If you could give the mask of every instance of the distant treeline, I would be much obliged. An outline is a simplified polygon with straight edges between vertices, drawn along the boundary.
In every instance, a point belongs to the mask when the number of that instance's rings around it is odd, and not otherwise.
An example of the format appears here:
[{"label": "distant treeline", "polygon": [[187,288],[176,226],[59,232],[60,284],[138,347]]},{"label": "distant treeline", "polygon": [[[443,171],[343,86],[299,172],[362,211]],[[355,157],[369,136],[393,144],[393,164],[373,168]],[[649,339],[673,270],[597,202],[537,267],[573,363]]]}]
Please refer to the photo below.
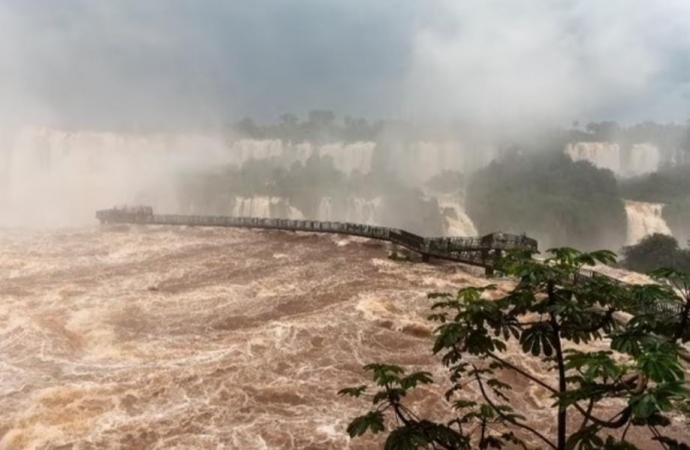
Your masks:
[{"label": "distant treeline", "polygon": [[310,112],[303,118],[291,113],[281,115],[278,123],[262,124],[250,118],[246,118],[230,125],[230,130],[233,134],[256,139],[277,139],[295,143],[307,141],[317,143],[337,141],[346,142],[369,141],[380,141],[385,139],[412,140],[466,139],[470,136],[480,136],[500,145],[516,144],[537,150],[541,150],[546,146],[564,145],[569,142],[613,142],[625,146],[641,143],[648,143],[657,146],[667,155],[676,152],[687,153],[690,149],[690,122],[686,124],[662,124],[649,121],[629,126],[623,126],[611,121],[593,122],[582,125],[575,121],[570,128],[557,128],[536,130],[537,138],[523,138],[518,142],[514,136],[510,138],[512,142],[505,142],[500,128],[493,129],[463,122],[424,124],[393,120],[371,120],[347,116],[340,118],[331,110],[315,110]]}]

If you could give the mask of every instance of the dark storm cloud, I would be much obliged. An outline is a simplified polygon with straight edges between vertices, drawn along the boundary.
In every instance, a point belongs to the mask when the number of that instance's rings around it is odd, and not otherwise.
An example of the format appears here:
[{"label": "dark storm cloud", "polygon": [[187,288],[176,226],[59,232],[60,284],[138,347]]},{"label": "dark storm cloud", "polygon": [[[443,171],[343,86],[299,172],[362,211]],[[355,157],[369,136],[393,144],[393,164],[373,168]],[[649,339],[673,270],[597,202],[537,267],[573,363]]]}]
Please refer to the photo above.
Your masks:
[{"label": "dark storm cloud", "polygon": [[213,1],[36,1],[28,2],[11,0],[0,9],[3,24],[8,24],[0,34],[7,39],[2,47],[2,67],[11,79],[3,88],[3,95],[12,95],[17,103],[27,102],[44,113],[48,110],[58,117],[76,121],[186,119],[203,120],[247,114],[273,117],[286,111],[332,106],[344,111],[386,113],[399,95],[400,82],[407,68],[412,24],[418,16],[413,6],[400,8],[391,2],[369,7],[365,1],[259,1],[235,2]]},{"label": "dark storm cloud", "polygon": [[45,121],[76,126],[104,127],[217,123],[248,115],[270,120],[285,111],[303,112],[315,108],[330,108],[342,113],[372,116],[445,117],[464,116],[503,120],[525,116],[563,120],[583,115],[619,118],[683,119],[690,103],[687,71],[690,40],[684,23],[690,12],[685,0],[670,0],[659,5],[635,0],[625,1],[486,0],[482,2],[438,0],[423,2],[412,0],[255,0],[249,1],[187,0],[6,0],[0,6],[0,119],[20,121]]}]

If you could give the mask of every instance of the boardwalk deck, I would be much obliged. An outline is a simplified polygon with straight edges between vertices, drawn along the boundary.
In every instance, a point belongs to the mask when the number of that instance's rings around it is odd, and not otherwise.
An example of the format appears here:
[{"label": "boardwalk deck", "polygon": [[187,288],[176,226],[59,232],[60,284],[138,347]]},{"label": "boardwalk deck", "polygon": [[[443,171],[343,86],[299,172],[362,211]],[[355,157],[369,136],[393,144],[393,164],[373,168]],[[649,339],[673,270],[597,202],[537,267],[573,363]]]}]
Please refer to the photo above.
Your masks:
[{"label": "boardwalk deck", "polygon": [[[434,258],[452,261],[484,268],[488,274],[493,273],[496,262],[506,250],[516,249],[537,250],[538,244],[536,240],[527,237],[500,233],[494,233],[479,237],[424,237],[399,229],[343,222],[257,218],[249,217],[186,215],[155,215],[151,207],[128,207],[97,211],[96,216],[101,223],[167,225],[264,229],[338,234],[362,237],[386,241],[399,245],[422,255],[424,259]],[[575,282],[586,282],[597,277],[603,277],[618,284],[624,282],[589,269],[581,269],[576,277]],[[679,304],[657,304],[652,309],[669,313],[678,313]]]},{"label": "boardwalk deck", "polygon": [[221,227],[265,229],[339,234],[363,237],[391,242],[420,254],[426,260],[433,258],[448,260],[485,268],[490,274],[496,261],[504,251],[512,249],[537,249],[537,241],[524,236],[495,233],[480,237],[444,237],[434,238],[424,237],[400,229],[343,222],[337,222],[221,216],[179,215],[156,215],[150,207],[131,207],[97,211],[96,217],[103,224],[112,223]]}]

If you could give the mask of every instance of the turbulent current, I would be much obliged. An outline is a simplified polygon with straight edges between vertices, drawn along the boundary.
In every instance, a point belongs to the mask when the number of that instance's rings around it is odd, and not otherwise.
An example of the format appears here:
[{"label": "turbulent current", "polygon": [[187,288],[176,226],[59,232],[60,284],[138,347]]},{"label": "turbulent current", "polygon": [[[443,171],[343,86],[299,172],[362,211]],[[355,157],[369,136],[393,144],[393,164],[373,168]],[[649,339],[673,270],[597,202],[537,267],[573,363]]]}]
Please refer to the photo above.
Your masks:
[{"label": "turbulent current", "polygon": [[[432,371],[437,380],[445,379],[441,365],[429,355],[431,326],[425,319],[430,305],[425,293],[488,284],[475,270],[448,264],[416,264],[386,260],[386,249],[378,242],[334,236],[250,230],[118,226],[42,231],[0,230],[0,415],[0,449],[90,450],[95,449],[379,449],[379,438],[349,439],[345,431],[348,420],[364,410],[364,402],[336,397],[338,388],[365,382],[362,365],[376,360]],[[538,387],[506,374],[506,380],[515,388],[511,398],[534,422],[549,422],[551,399]],[[447,408],[427,387],[408,400],[418,414],[439,418]],[[515,350],[510,359],[529,371],[541,371]],[[498,279],[500,291],[509,288],[512,282]],[[605,410],[611,405],[604,401],[596,407]]]},{"label": "turbulent current", "polygon": [[[314,448],[345,448],[351,445],[345,433],[346,423],[362,406],[334,395],[341,386],[362,382],[361,364],[377,360],[396,361],[414,367],[428,365],[429,326],[422,317],[428,304],[424,293],[484,282],[456,268],[387,262],[385,250],[376,244],[325,236],[220,229],[124,228],[90,228],[58,231],[0,231],[0,355],[0,396],[4,408],[0,418],[0,448],[5,449]],[[351,448],[372,448],[373,442],[364,440]]]},{"label": "turbulent current", "polygon": [[627,226],[628,230],[627,243],[632,245],[636,244],[645,237],[657,233],[671,235],[671,231],[662,216],[664,204],[631,201],[625,201],[625,206],[627,217]]}]

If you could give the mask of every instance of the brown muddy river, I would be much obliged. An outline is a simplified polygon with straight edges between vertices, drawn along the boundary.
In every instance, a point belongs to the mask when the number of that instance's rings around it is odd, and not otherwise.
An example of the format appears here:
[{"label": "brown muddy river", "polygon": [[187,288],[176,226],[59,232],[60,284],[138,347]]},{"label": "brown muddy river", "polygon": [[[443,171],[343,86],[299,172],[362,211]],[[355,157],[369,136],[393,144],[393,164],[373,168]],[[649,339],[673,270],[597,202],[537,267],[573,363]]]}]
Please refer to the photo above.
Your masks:
[{"label": "brown muddy river", "polygon": [[[54,231],[3,230],[0,239],[0,449],[367,449],[381,446],[376,438],[350,440],[345,431],[348,420],[364,410],[364,402],[340,398],[335,393],[342,387],[364,382],[361,365],[375,361],[398,363],[414,369],[431,370],[439,380],[444,372],[429,355],[431,326],[425,319],[430,303],[425,294],[431,291],[453,291],[462,286],[487,284],[476,270],[454,265],[416,264],[386,260],[386,249],[376,242],[332,236],[243,230],[146,227],[92,228]],[[512,379],[515,400],[528,409],[536,420],[550,418],[549,400],[543,392],[519,379]],[[416,411],[439,418],[445,409],[427,389],[410,399]],[[516,351],[513,360],[529,370],[541,370],[524,362]],[[506,290],[511,282],[501,281],[500,286]]]}]

